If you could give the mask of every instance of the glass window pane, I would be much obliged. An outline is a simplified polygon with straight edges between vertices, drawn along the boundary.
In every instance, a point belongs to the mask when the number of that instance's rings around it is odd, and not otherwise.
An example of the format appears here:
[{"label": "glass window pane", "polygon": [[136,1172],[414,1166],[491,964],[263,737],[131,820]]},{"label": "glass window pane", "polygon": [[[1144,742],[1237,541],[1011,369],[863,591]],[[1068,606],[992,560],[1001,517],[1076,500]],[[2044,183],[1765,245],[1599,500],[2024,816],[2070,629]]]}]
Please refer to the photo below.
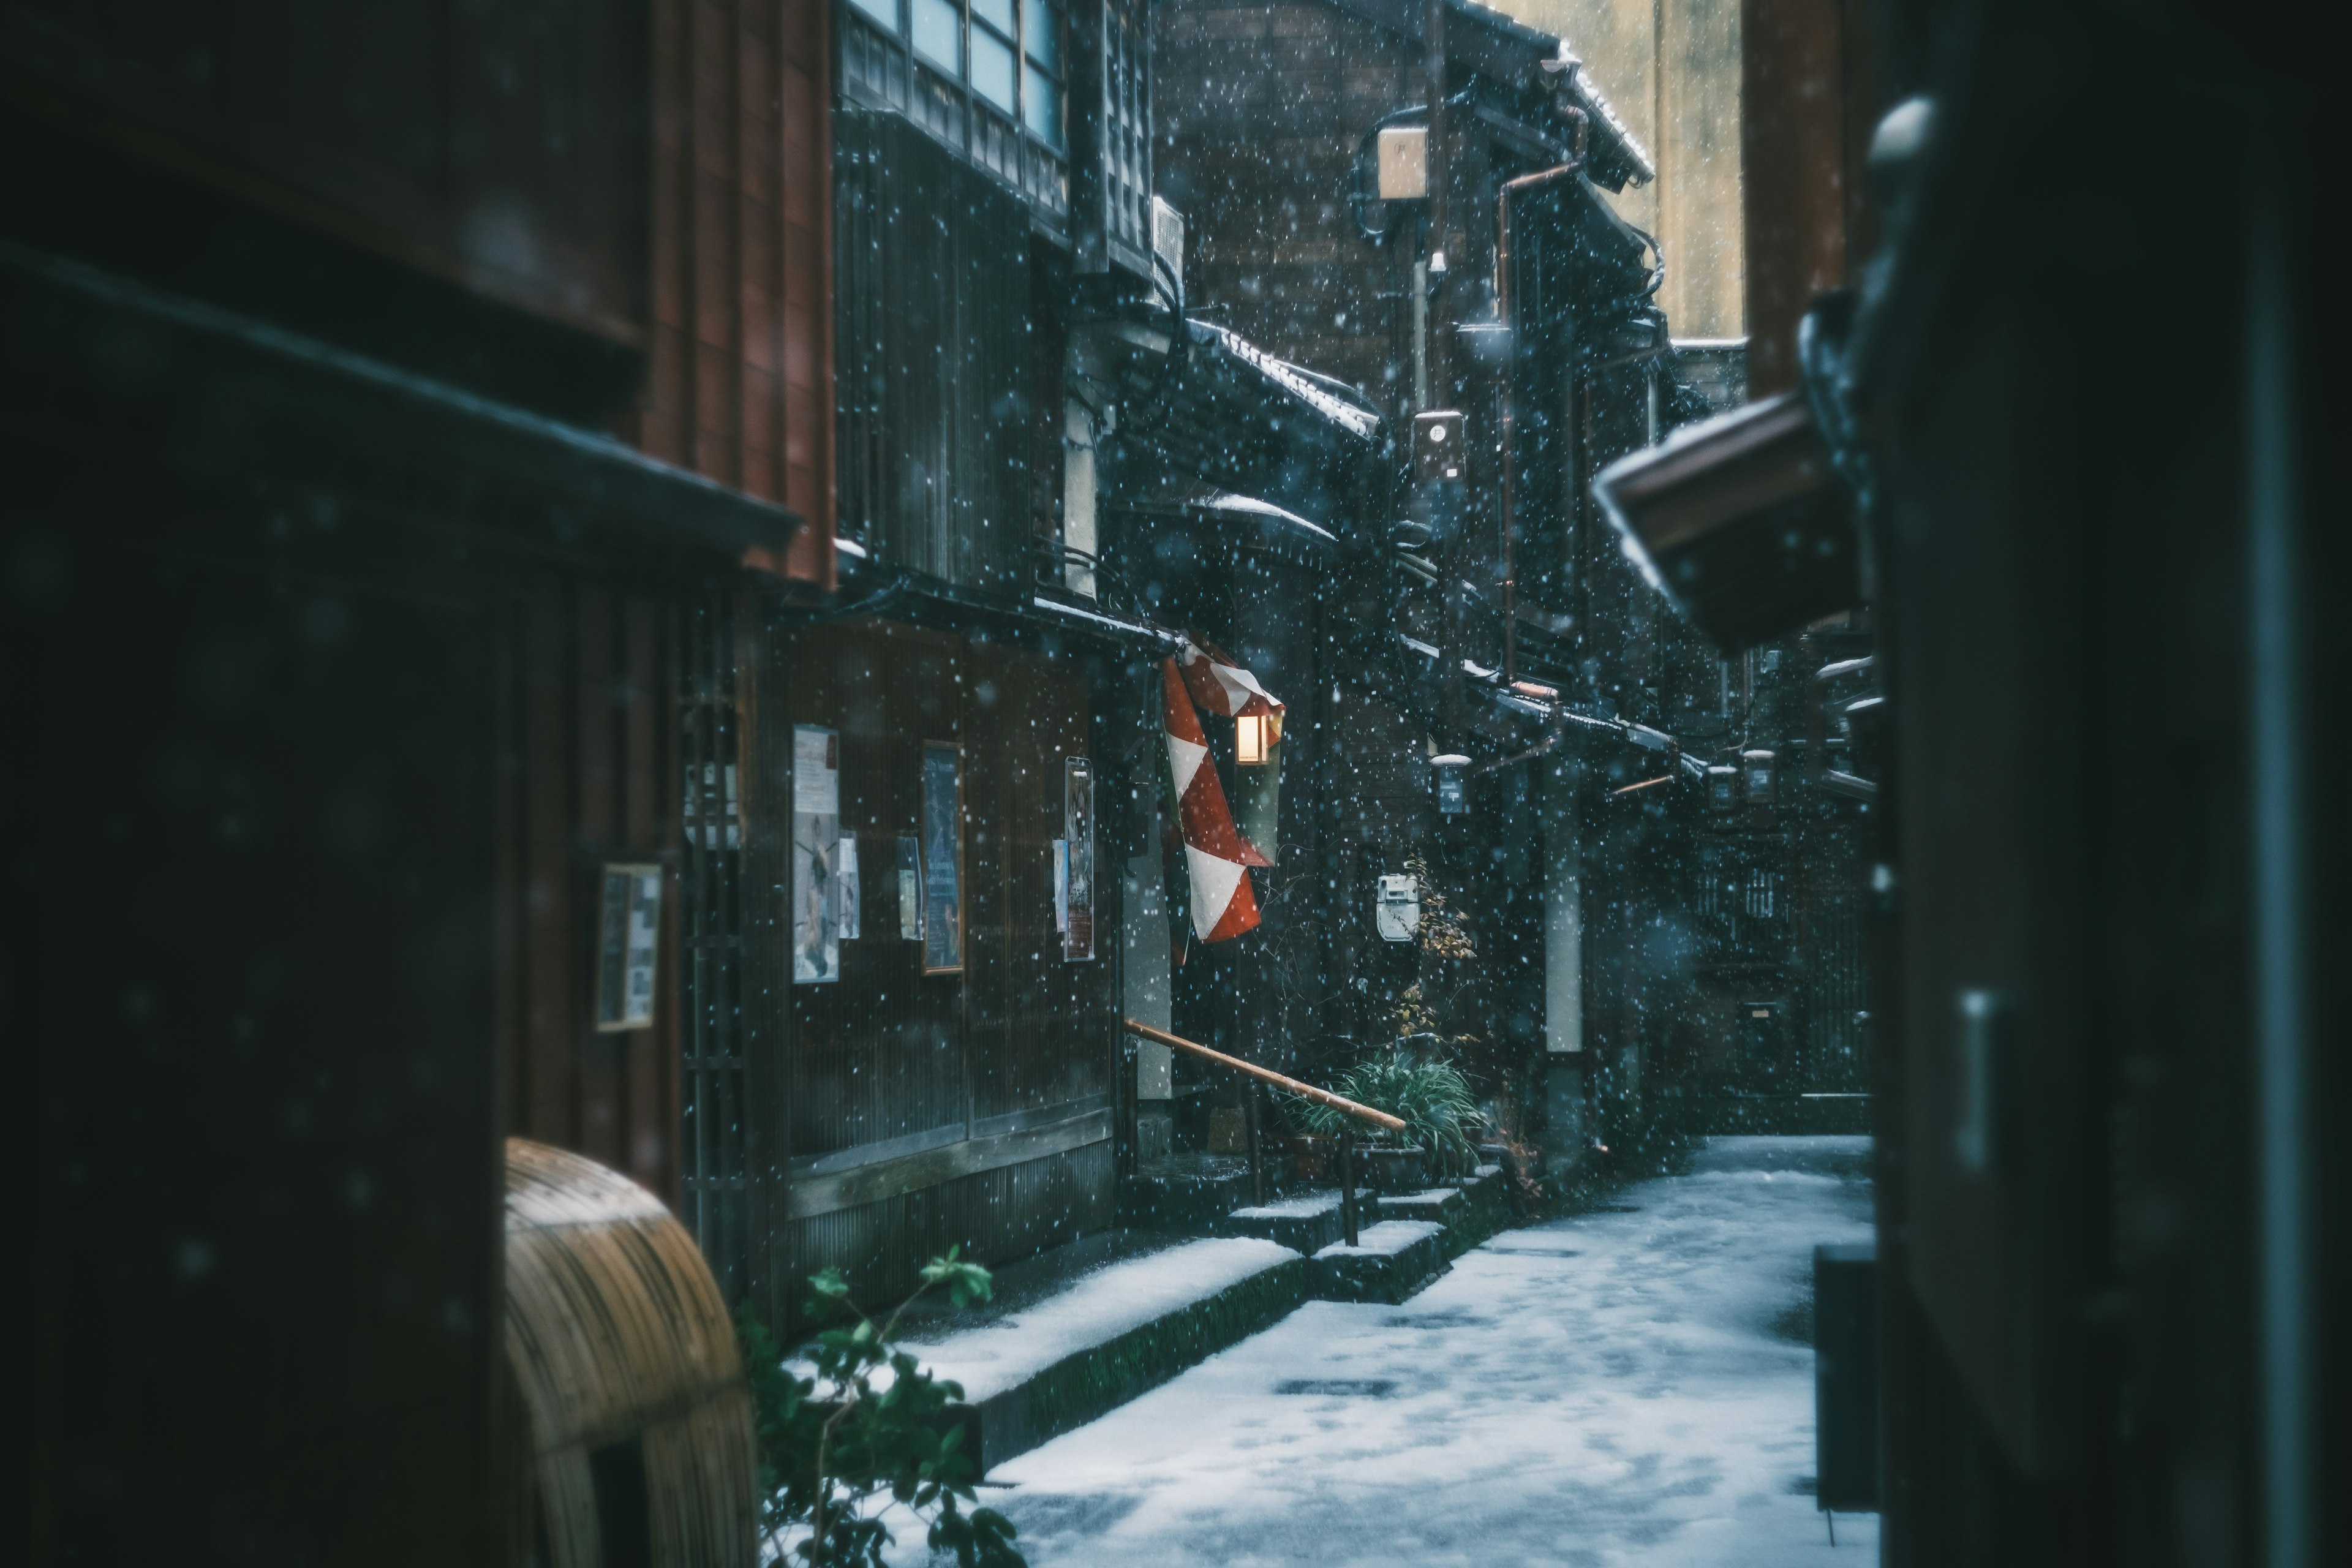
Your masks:
[{"label": "glass window pane", "polygon": [[971,13],[976,19],[986,22],[999,33],[1009,38],[1014,35],[1013,0],[971,0]]},{"label": "glass window pane", "polygon": [[1060,76],[1062,65],[1061,18],[1059,7],[1046,0],[1027,0],[1024,14],[1024,37],[1026,53],[1050,74]]},{"label": "glass window pane", "polygon": [[1056,148],[1064,146],[1064,120],[1062,89],[1059,84],[1045,75],[1033,64],[1024,68],[1024,120],[1033,133]]},{"label": "glass window pane", "polygon": [[958,78],[962,74],[962,19],[960,7],[949,0],[912,0],[912,44],[917,52]]},{"label": "glass window pane", "polygon": [[899,31],[898,0],[853,0],[857,8],[880,24],[883,28],[895,36]]},{"label": "glass window pane", "polygon": [[1009,114],[1015,107],[1014,56],[1010,45],[981,26],[974,26],[971,36],[971,82],[976,91]]}]

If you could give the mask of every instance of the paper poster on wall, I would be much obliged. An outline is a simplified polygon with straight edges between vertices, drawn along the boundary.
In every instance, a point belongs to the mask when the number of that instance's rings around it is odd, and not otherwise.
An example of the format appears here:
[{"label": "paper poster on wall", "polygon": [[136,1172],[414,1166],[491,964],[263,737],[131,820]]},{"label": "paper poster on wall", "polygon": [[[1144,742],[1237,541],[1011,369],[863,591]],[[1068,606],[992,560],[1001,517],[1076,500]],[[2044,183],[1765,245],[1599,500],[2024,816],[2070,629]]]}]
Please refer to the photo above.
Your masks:
[{"label": "paper poster on wall", "polygon": [[838,979],[840,924],[838,735],[828,728],[795,726],[793,784],[792,876],[791,879],[793,978],[795,984],[830,983]]},{"label": "paper poster on wall", "polygon": [[922,934],[919,870],[919,839],[914,836],[901,836],[898,841],[898,852],[897,880],[899,933],[902,940],[920,942]]},{"label": "paper poster on wall", "polygon": [[1095,873],[1094,776],[1089,760],[1073,756],[1065,761],[1065,837],[1058,879],[1062,890],[1057,898],[1057,924],[1062,935],[1066,961],[1091,961],[1096,957],[1094,923]]},{"label": "paper poster on wall", "polygon": [[660,866],[648,864],[607,864],[603,868],[594,1028],[601,1032],[619,1032],[653,1026],[662,876]]},{"label": "paper poster on wall", "polygon": [[924,964],[927,972],[950,971],[961,968],[960,748],[951,743],[927,742],[924,749],[920,833],[923,917]]},{"label": "paper poster on wall", "polygon": [[854,833],[845,833],[839,837],[836,864],[838,937],[843,941],[856,940],[861,935],[862,903],[856,838]]}]

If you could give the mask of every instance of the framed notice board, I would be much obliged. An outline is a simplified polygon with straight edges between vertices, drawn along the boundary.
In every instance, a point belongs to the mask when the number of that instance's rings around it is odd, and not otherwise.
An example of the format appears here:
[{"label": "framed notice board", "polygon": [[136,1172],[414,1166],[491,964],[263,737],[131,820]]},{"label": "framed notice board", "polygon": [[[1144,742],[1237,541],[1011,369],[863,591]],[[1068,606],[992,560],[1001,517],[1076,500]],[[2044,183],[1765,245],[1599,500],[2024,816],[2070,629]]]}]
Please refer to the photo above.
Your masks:
[{"label": "framed notice board", "polygon": [[597,1032],[622,1032],[653,1026],[663,873],[658,864],[606,864],[602,867],[594,1015]]}]

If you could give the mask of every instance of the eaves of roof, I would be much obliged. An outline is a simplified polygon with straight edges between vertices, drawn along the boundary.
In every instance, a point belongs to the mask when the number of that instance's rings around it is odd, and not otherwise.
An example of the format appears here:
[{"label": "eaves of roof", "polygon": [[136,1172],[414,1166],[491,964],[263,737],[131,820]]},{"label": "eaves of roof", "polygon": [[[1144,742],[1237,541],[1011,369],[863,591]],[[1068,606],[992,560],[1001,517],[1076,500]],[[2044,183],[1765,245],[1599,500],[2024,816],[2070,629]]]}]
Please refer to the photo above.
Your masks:
[{"label": "eaves of roof", "polygon": [[[1531,92],[1548,91],[1544,63],[1577,58],[1560,37],[1529,26],[1473,0],[1447,0],[1446,51],[1449,64],[1458,64],[1493,82]],[[1650,155],[1627,127],[1585,67],[1579,63],[1570,88],[1591,125],[1590,175],[1613,192],[1654,179],[1655,168]],[[1427,11],[1423,0],[1331,0],[1338,7],[1392,34],[1418,41],[1425,37]]]}]

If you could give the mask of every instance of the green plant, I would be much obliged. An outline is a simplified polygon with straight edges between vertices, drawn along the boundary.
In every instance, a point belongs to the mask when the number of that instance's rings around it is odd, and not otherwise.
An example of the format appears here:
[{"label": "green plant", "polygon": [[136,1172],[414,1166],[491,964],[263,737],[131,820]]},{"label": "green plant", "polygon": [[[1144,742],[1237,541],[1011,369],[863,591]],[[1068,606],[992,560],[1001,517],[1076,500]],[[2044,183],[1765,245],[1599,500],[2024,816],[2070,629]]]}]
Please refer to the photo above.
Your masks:
[{"label": "green plant", "polygon": [[1426,858],[1415,853],[1405,859],[1406,870],[1416,879],[1420,890],[1420,918],[1415,939],[1422,952],[1440,959],[1459,960],[1477,956],[1463,912],[1451,908],[1446,895],[1433,884]]},{"label": "green plant", "polygon": [[[1405,1136],[1429,1149],[1441,1162],[1454,1162],[1470,1156],[1475,1150],[1468,1130],[1481,1119],[1469,1080],[1456,1066],[1441,1057],[1417,1055],[1394,1045],[1375,1049],[1341,1074],[1331,1089],[1340,1096],[1398,1117],[1407,1122]],[[1336,1136],[1352,1119],[1346,1113],[1317,1103],[1305,1110],[1304,1116],[1312,1132]]]},{"label": "green plant", "polygon": [[[922,1284],[880,1325],[854,1305],[843,1273],[831,1268],[812,1278],[807,1316],[820,1322],[853,1314],[857,1321],[820,1331],[808,1351],[813,1377],[798,1376],[748,1302],[738,1316],[752,1397],[763,1502],[761,1524],[780,1559],[797,1557],[811,1568],[881,1568],[893,1537],[874,1504],[885,1495],[927,1520],[929,1549],[951,1552],[961,1568],[1025,1568],[1012,1522],[995,1510],[973,1507],[976,1468],[963,1451],[964,1426],[943,1426],[948,1408],[964,1397],[959,1384],[936,1379],[891,1341],[900,1314],[928,1289],[943,1285],[958,1308],[990,1298],[989,1273],[951,1250],[922,1269]],[[806,1537],[786,1547],[786,1539],[803,1526]]]}]

